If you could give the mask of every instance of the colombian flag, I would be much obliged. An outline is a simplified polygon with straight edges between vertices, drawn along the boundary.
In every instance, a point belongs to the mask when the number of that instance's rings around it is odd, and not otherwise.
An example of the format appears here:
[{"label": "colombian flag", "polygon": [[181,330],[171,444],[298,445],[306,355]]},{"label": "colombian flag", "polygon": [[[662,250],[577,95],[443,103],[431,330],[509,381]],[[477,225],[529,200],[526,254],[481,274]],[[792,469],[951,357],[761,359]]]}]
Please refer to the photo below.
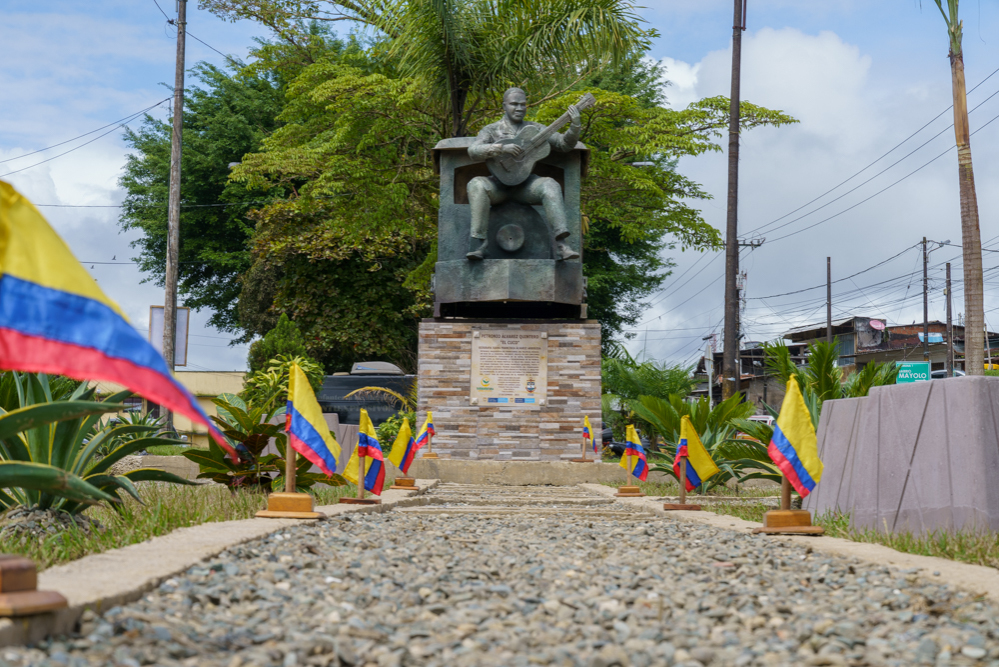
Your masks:
[{"label": "colombian flag", "polygon": [[403,474],[407,474],[410,466],[415,456],[417,450],[408,421],[404,417],[402,425],[391,449],[388,458]]},{"label": "colombian flag", "polygon": [[594,453],[597,453],[598,451],[597,445],[595,439],[593,438],[591,425],[588,416],[584,416],[583,438],[591,441],[592,446]]},{"label": "colombian flag", "polygon": [[297,364],[292,364],[289,374],[288,397],[286,417],[286,428],[289,438],[289,445],[296,451],[322,470],[327,475],[335,474],[341,447],[331,434],[322,416],[322,412],[306,375]]},{"label": "colombian flag", "polygon": [[357,446],[346,466],[343,476],[354,484],[358,484],[358,476],[359,458],[364,457],[365,464],[364,489],[379,496],[383,489],[385,473],[383,453],[377,439],[374,428],[366,410],[362,408],[360,412],[360,422]]},{"label": "colombian flag", "polygon": [[824,466],[818,456],[816,434],[809,411],[795,377],[793,375],[788,382],[787,389],[768,449],[769,456],[799,494],[803,497],[807,496],[821,479]]},{"label": "colombian flag", "polygon": [[628,457],[631,457],[632,468],[629,472],[641,481],[645,481],[648,475],[649,470],[644,449],[633,425],[629,424],[626,431],[626,448],[619,463],[620,467],[627,469],[627,465]]},{"label": "colombian flag", "polygon": [[677,449],[673,469],[679,480],[680,473],[680,457],[686,457],[688,462],[686,474],[686,491],[692,491],[706,480],[720,471],[703,445],[689,417],[685,414],[681,420],[680,440]]},{"label": "colombian flag", "polygon": [[426,420],[418,433],[414,446],[414,453],[427,444],[430,436],[436,436],[433,421],[432,412],[427,411],[427,415]]},{"label": "colombian flag", "polygon": [[117,383],[147,399],[206,427],[213,438],[236,461],[238,455],[221,433],[213,426],[192,395],[173,378],[162,355],[131,326],[118,306],[109,299],[35,207],[7,183],[0,181],[0,369],[60,374],[79,380],[97,380]]}]

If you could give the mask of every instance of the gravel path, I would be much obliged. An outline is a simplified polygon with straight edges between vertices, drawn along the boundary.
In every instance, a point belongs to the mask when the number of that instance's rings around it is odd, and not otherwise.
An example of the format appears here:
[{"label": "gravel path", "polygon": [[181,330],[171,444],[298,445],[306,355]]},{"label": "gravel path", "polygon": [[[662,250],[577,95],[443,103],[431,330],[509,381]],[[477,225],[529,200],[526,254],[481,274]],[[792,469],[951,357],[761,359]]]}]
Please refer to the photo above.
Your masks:
[{"label": "gravel path", "polygon": [[175,665],[264,666],[555,665],[596,667],[662,665],[999,665],[999,631],[995,606],[944,586],[922,583],[906,573],[825,556],[775,539],[620,512],[618,516],[585,515],[578,498],[545,504],[547,512],[483,515],[471,492],[465,497],[444,485],[437,504],[415,511],[355,515],[302,526],[236,548],[167,582],[138,602],[85,618],[81,634],[31,649],[0,649],[1,662],[11,665]]}]

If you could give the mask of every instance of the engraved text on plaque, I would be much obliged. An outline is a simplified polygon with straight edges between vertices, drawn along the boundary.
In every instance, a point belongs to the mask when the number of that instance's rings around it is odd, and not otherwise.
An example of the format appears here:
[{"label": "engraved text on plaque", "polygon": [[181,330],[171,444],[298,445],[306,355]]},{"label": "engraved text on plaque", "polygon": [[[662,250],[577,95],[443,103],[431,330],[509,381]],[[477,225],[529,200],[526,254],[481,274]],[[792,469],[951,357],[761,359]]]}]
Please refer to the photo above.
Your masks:
[{"label": "engraved text on plaque", "polygon": [[513,331],[505,329],[475,331],[472,338],[471,381],[470,399],[473,405],[488,406],[537,407],[546,405],[547,377],[547,332]]}]

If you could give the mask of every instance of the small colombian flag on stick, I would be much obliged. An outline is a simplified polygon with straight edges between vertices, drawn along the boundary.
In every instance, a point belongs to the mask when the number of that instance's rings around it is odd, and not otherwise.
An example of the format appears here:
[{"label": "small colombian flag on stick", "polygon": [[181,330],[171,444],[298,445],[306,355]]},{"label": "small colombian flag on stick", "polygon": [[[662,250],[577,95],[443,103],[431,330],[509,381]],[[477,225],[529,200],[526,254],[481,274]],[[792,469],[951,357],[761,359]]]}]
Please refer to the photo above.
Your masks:
[{"label": "small colombian flag on stick", "polygon": [[[626,431],[626,448],[618,465],[627,470],[632,475],[642,481],[646,481],[649,470],[644,449],[633,425],[629,424]],[[632,464],[630,470],[628,468],[628,463]]]},{"label": "small colombian flag on stick", "polygon": [[341,448],[338,442],[332,437],[323,417],[322,412],[306,375],[297,364],[292,364],[289,374],[289,386],[286,417],[286,428],[289,444],[292,448],[319,468],[327,475],[333,475],[336,471]]},{"label": "small colombian flag on stick", "polygon": [[701,441],[689,417],[685,414],[681,420],[681,426],[680,437],[673,466],[674,473],[680,478],[680,472],[681,458],[686,457],[688,463],[686,473],[686,491],[692,491],[709,478],[720,471]]},{"label": "small colombian flag on stick", "polygon": [[590,440],[592,447],[594,453],[598,453],[597,445],[592,433],[592,428],[588,416],[584,416],[583,436],[584,440]]},{"label": "small colombian flag on stick", "polygon": [[383,488],[385,474],[384,463],[384,457],[373,426],[366,410],[362,408],[360,412],[360,422],[357,446],[346,466],[343,476],[351,482],[360,486],[358,478],[360,459],[365,460],[363,488],[376,495],[381,495]]},{"label": "small colombian flag on stick", "polygon": [[823,468],[817,449],[817,438],[810,414],[796,379],[793,375],[788,382],[787,389],[768,449],[768,453],[770,457],[796,491],[803,497],[807,496],[821,479]]},{"label": "small colombian flag on stick", "polygon": [[415,456],[417,450],[410,426],[407,419],[404,418],[398,434],[390,451],[388,458],[404,475],[408,474],[408,470]]}]

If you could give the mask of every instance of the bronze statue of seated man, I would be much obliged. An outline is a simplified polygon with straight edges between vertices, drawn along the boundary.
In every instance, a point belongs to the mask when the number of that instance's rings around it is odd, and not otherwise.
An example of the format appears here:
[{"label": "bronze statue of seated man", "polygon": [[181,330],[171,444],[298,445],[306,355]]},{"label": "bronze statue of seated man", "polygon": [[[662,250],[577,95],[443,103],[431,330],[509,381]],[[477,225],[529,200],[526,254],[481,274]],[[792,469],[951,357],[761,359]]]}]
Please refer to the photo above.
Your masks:
[{"label": "bronze statue of seated man", "polygon": [[[485,256],[489,212],[491,207],[510,201],[531,205],[542,204],[551,232],[556,242],[556,260],[577,259],[580,255],[566,244],[565,240],[569,235],[561,187],[555,179],[530,174],[523,182],[512,186],[503,184],[494,176],[473,178],[469,183],[467,190],[471,213],[471,245],[466,257],[470,260],[482,260]],[[530,125],[544,128],[539,124],[524,120],[527,108],[527,95],[521,88],[510,88],[503,95],[504,118],[483,128],[468,151],[469,157],[480,162],[509,156],[520,158],[525,150],[515,143],[500,143],[515,138],[523,127]],[[569,152],[574,149],[581,132],[580,114],[576,106],[569,106],[568,113],[571,123],[564,134],[552,133],[547,140],[552,148],[561,152]]]}]

